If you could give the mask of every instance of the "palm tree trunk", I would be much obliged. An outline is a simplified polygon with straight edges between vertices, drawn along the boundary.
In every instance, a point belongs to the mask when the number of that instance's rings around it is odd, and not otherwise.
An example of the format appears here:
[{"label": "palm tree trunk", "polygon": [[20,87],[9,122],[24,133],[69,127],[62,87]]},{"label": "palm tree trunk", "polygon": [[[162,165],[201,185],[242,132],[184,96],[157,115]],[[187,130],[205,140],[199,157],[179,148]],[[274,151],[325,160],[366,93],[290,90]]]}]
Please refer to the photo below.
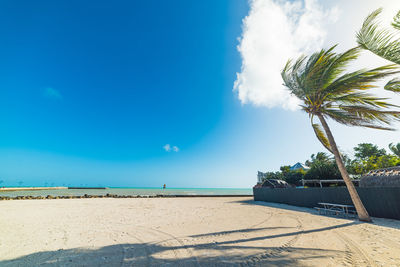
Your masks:
[{"label": "palm tree trunk", "polygon": [[353,203],[357,212],[360,221],[372,222],[372,221],[359,196],[353,184],[345,167],[335,141],[328,125],[324,117],[320,114],[317,114],[318,117],[325,131],[333,153],[340,172],[348,190]]}]

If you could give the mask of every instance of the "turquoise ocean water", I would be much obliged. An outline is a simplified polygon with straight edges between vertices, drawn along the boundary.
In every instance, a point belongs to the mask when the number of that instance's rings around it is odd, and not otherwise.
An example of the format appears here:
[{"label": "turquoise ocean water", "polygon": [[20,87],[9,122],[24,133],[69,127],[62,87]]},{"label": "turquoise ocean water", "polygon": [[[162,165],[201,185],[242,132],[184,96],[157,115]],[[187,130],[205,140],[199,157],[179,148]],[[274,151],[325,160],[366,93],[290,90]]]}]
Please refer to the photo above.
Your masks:
[{"label": "turquoise ocean water", "polygon": [[108,194],[123,195],[139,195],[143,196],[146,195],[150,196],[161,195],[252,195],[253,193],[251,188],[169,188],[165,189],[159,188],[110,188],[106,189],[69,189],[47,190],[18,191],[8,191],[0,192],[0,196],[8,196],[12,197],[19,196],[45,196],[49,195],[56,196],[68,196],[72,195],[77,196],[86,194],[91,195],[104,195]]}]

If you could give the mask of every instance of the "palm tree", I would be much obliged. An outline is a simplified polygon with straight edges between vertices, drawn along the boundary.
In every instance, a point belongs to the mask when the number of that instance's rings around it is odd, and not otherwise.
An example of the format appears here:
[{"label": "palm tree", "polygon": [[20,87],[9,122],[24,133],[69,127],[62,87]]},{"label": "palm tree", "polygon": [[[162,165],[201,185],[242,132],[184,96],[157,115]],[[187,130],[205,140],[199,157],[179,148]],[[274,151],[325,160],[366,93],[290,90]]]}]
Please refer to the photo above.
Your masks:
[{"label": "palm tree", "polygon": [[319,152],[315,155],[313,154],[312,153],[311,158],[313,162],[316,161],[322,161],[326,162],[330,160],[331,160],[330,156],[324,152]]},{"label": "palm tree", "polygon": [[[394,130],[388,127],[393,120],[400,120],[400,111],[388,110],[396,106],[386,102],[386,98],[379,98],[366,92],[368,90],[376,87],[374,83],[384,77],[399,73],[399,69],[394,65],[388,65],[368,70],[363,69],[348,73],[344,73],[347,65],[359,57],[360,48],[356,47],[341,54],[333,52],[336,45],[327,50],[322,50],[308,57],[302,56],[294,62],[289,60],[281,73],[285,87],[302,102],[300,106],[302,110],[309,114],[312,126],[317,137],[327,150],[333,154],[343,179],[346,185],[360,220],[365,221],[371,221],[369,215],[360,199],[344,165],[342,156],[339,151],[326,119],[329,118],[343,125],[365,127],[386,130]],[[314,122],[316,116],[322,125]]]},{"label": "palm tree", "polygon": [[[380,29],[378,26],[377,19],[379,15],[383,10],[380,8],[371,13],[365,20],[360,31],[357,34],[357,41],[361,48],[368,50],[377,55],[387,60],[400,65],[400,39],[396,38],[400,32],[400,11],[397,13],[392,22],[393,32],[387,29]],[[384,88],[388,90],[396,92],[400,92],[400,78],[395,78],[388,82]]]},{"label": "palm tree", "polygon": [[389,148],[396,156],[400,157],[400,143],[397,143],[396,145],[392,143],[389,144]]},{"label": "palm tree", "polygon": [[329,155],[327,153],[323,152],[319,152],[316,154],[311,154],[311,160],[306,160],[305,165],[309,167],[310,167],[317,162],[329,162],[331,159]]}]

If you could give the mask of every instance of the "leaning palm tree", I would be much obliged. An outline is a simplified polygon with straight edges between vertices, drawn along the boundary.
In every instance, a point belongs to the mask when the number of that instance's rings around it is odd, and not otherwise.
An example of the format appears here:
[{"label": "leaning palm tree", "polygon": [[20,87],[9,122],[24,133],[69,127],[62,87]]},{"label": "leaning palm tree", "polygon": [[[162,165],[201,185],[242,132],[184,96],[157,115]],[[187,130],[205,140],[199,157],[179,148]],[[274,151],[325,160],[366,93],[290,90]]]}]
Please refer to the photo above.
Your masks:
[{"label": "leaning palm tree", "polygon": [[[302,56],[294,62],[289,59],[281,74],[285,85],[301,102],[300,106],[302,110],[309,114],[312,126],[317,137],[324,147],[334,155],[337,164],[357,212],[360,220],[365,221],[371,221],[367,211],[362,203],[354,186],[347,172],[334,138],[326,120],[328,118],[345,125],[364,127],[386,130],[393,130],[389,126],[393,120],[400,120],[400,111],[389,109],[399,107],[386,102],[386,98],[379,98],[366,92],[370,89],[376,87],[375,82],[387,76],[398,73],[399,69],[394,65],[388,65],[368,70],[363,69],[348,73],[344,73],[347,65],[359,57],[360,48],[354,48],[340,54],[333,52],[336,46],[332,48],[315,53],[308,57]],[[319,120],[322,126],[314,121],[315,116]]]},{"label": "leaning palm tree", "polygon": [[[368,50],[377,55],[387,60],[400,65],[400,40],[399,36],[400,32],[400,10],[395,16],[391,25],[394,28],[391,30],[380,27],[377,20],[379,15],[383,10],[380,8],[371,13],[365,20],[360,31],[357,34],[357,41],[361,48]],[[385,89],[396,92],[400,92],[400,78],[395,78],[390,81],[386,84]]]}]

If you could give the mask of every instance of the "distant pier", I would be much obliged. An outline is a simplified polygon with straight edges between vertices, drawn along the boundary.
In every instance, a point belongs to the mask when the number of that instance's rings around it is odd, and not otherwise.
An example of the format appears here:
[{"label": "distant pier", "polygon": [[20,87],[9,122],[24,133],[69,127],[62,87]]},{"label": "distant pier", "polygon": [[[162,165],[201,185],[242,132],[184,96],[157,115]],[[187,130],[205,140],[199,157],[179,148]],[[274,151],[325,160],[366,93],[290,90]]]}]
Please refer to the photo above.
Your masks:
[{"label": "distant pier", "polygon": [[1,189],[0,187],[0,192],[9,191],[27,191],[46,190],[56,190],[75,189],[85,189],[83,190],[90,189],[108,189],[108,187],[2,187]]},{"label": "distant pier", "polygon": [[54,190],[69,189],[66,187],[2,187],[4,188],[0,188],[0,192],[5,191],[25,191],[42,190]]}]

